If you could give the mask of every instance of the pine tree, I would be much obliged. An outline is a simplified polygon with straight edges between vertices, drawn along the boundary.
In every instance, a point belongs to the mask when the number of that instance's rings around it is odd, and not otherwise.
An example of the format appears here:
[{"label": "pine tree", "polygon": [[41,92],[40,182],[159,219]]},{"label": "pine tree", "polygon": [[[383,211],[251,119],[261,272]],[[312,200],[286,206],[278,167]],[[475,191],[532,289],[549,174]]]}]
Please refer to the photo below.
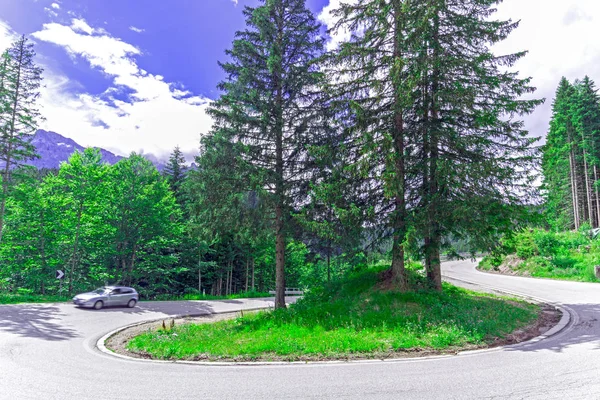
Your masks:
[{"label": "pine tree", "polygon": [[[458,2],[443,0],[430,0],[425,2],[414,2],[414,13],[418,21],[415,30],[418,43],[415,47],[414,69],[419,74],[419,87],[414,117],[415,131],[422,144],[419,164],[415,173],[421,177],[423,183],[420,195],[421,206],[417,213],[422,215],[425,244],[424,251],[427,273],[432,286],[441,291],[440,251],[443,239],[452,235],[477,237],[481,238],[491,234],[489,226],[505,225],[516,215],[517,210],[533,200],[535,195],[530,188],[535,177],[530,171],[535,170],[536,152],[533,144],[538,138],[531,138],[523,127],[522,116],[531,113],[543,100],[521,100],[522,96],[535,90],[530,84],[530,79],[519,79],[516,72],[507,72],[526,52],[497,56],[492,53],[491,47],[506,38],[519,24],[511,21],[490,20],[498,1],[467,0]],[[484,204],[497,204],[493,212]]]},{"label": "pine tree", "polygon": [[600,200],[598,197],[598,189],[595,183],[598,181],[598,162],[600,155],[600,101],[595,84],[587,75],[583,80],[575,82],[575,92],[571,104],[571,121],[580,149],[580,164],[582,164],[581,174],[583,174],[581,187],[585,188],[583,220],[587,221],[594,227],[600,226],[599,215],[600,217]]},{"label": "pine tree", "polygon": [[546,212],[548,219],[554,227],[560,230],[565,229],[578,228],[579,220],[577,211],[578,207],[575,198],[573,154],[572,142],[574,135],[571,114],[571,105],[574,94],[574,88],[564,76],[557,90],[553,105],[553,112],[549,130],[543,152],[542,168],[544,179],[543,186],[546,203]]},{"label": "pine tree", "polygon": [[35,65],[34,60],[35,54],[32,44],[23,35],[2,56],[0,71],[0,159],[2,167],[2,197],[0,201],[0,242],[2,238],[6,203],[11,181],[11,171],[16,166],[22,165],[23,162],[37,157],[35,149],[31,142],[32,136],[37,129],[37,124],[40,118],[36,105],[42,78],[42,69]]},{"label": "pine tree", "polygon": [[256,8],[245,7],[247,30],[237,33],[232,49],[227,52],[232,61],[221,64],[228,77],[218,88],[225,93],[212,106],[210,113],[215,119],[214,134],[234,144],[244,169],[244,177],[249,183],[247,189],[251,191],[264,192],[264,201],[269,204],[274,220],[276,251],[276,307],[285,307],[285,255],[291,209],[306,190],[306,147],[314,127],[315,115],[313,108],[316,88],[322,77],[316,64],[317,57],[321,54],[323,43],[319,36],[319,26],[303,0],[264,0],[263,4]]},{"label": "pine tree", "polygon": [[406,289],[407,284],[404,269],[404,248],[409,228],[414,229],[424,240],[423,250],[428,278],[434,288],[441,290],[440,253],[444,238],[454,235],[475,237],[494,235],[490,225],[506,226],[516,205],[527,201],[532,178],[529,174],[536,156],[519,117],[532,111],[540,100],[517,100],[524,94],[533,92],[528,79],[519,79],[516,73],[502,71],[503,67],[512,67],[526,52],[497,57],[491,53],[490,46],[504,39],[519,24],[508,21],[494,21],[489,18],[497,1],[468,0],[459,2],[443,0],[414,1],[404,0],[361,0],[354,4],[343,4],[335,13],[340,19],[338,25],[354,32],[353,38],[342,46],[333,58],[333,72],[340,76],[337,94],[347,99],[354,113],[347,118],[351,139],[348,146],[355,161],[356,175],[363,179],[363,194],[373,197],[369,204],[380,215],[374,225],[388,225],[385,233],[392,232],[393,242],[391,275],[400,289]]},{"label": "pine tree", "polygon": [[[343,148],[351,178],[349,182],[361,196],[360,203],[367,205],[372,217],[368,224],[379,229],[384,235],[393,237],[391,279],[400,290],[409,289],[405,266],[405,252],[404,245],[408,228],[407,200],[409,196],[408,188],[412,183],[407,178],[407,156],[410,152],[409,134],[406,121],[411,111],[415,86],[411,71],[405,66],[412,57],[409,46],[413,30],[413,21],[404,1],[363,0],[351,5],[344,3],[333,13],[340,18],[334,29],[348,29],[356,33],[329,58],[330,73],[333,86],[331,90],[340,108],[339,119],[345,131]],[[346,108],[352,111],[343,115]]]},{"label": "pine tree", "polygon": [[170,187],[179,205],[184,209],[185,201],[183,186],[186,177],[187,171],[185,163],[185,158],[178,145],[176,146],[171,154],[168,162],[163,171],[163,175],[166,177]]}]

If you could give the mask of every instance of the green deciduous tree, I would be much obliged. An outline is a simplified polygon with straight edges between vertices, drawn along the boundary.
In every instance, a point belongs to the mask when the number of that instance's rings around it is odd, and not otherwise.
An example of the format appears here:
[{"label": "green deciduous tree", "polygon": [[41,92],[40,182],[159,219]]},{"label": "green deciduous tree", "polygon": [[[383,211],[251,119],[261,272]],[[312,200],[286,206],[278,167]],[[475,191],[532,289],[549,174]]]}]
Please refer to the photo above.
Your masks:
[{"label": "green deciduous tree", "polygon": [[178,258],[174,252],[182,233],[181,214],[174,197],[166,180],[162,178],[152,163],[142,156],[132,153],[129,157],[120,161],[112,167],[110,173],[111,189],[111,206],[107,221],[114,230],[114,236],[112,240],[112,263],[115,275],[121,283],[143,282],[155,284],[162,279],[165,285],[171,274],[176,272],[173,267]]}]

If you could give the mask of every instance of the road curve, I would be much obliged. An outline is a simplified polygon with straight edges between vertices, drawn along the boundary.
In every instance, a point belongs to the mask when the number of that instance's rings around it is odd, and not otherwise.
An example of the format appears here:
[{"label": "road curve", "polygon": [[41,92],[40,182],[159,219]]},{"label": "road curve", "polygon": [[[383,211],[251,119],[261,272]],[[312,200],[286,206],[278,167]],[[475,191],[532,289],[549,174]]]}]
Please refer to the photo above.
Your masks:
[{"label": "road curve", "polygon": [[269,300],[237,300],[206,302],[157,302],[143,303],[134,309],[108,309],[97,311],[78,309],[69,304],[0,306],[0,399],[319,399],[323,398],[406,399],[600,399],[600,285],[502,276],[477,272],[471,262],[444,263],[444,274],[450,279],[473,282],[540,298],[563,305],[574,312],[574,317],[570,325],[558,335],[535,343],[495,350],[439,358],[381,362],[325,364],[302,364],[259,366],[204,366],[125,360],[101,353],[94,347],[97,340],[109,331],[131,323],[172,315],[205,312],[231,311],[268,305]]}]

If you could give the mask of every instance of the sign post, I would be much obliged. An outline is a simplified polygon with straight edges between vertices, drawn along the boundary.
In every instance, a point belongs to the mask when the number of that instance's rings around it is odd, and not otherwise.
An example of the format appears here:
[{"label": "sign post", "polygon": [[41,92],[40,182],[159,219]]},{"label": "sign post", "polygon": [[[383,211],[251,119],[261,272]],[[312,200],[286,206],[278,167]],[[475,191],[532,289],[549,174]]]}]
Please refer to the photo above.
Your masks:
[{"label": "sign post", "polygon": [[57,270],[56,273],[56,279],[60,280],[59,281],[59,295],[63,294],[62,293],[62,281],[64,277],[64,272],[61,270]]}]

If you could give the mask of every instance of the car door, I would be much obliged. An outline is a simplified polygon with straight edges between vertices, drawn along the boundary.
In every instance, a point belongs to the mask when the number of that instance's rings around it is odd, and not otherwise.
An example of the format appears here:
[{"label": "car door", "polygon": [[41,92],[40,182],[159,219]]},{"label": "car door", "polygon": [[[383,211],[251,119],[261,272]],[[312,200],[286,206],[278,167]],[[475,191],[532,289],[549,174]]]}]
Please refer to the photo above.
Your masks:
[{"label": "car door", "polygon": [[108,297],[108,305],[112,306],[116,306],[121,305],[120,303],[122,300],[122,290],[119,288],[114,288],[110,293]]}]

